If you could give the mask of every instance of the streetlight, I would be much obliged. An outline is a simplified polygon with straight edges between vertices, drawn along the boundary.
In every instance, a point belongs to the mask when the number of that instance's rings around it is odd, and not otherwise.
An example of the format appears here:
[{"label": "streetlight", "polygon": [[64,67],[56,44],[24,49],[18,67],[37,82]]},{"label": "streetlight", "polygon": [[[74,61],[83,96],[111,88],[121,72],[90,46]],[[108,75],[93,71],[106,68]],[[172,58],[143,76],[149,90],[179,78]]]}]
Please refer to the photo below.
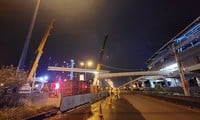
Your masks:
[{"label": "streetlight", "polygon": [[88,60],[86,63],[82,61],[81,63],[80,61],[80,66],[85,68],[90,67],[92,67],[94,63],[92,62],[94,61]]},{"label": "streetlight", "polygon": [[80,66],[83,67],[85,65],[84,62],[80,62]]},{"label": "streetlight", "polygon": [[[89,60],[86,62],[86,63],[82,61],[81,63],[80,61],[80,66],[85,68],[84,69],[88,68],[86,67],[92,67],[93,65],[93,61]],[[86,80],[86,73],[85,71],[84,80]]]},{"label": "streetlight", "polygon": [[87,62],[87,66],[89,67],[93,66],[93,62],[90,60],[88,61]]}]

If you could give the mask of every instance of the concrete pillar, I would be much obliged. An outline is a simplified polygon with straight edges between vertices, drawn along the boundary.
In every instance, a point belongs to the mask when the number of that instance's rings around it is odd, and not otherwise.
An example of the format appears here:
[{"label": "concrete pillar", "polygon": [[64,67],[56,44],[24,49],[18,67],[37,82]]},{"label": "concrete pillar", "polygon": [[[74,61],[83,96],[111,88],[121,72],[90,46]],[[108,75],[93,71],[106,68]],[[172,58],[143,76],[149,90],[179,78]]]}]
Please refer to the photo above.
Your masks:
[{"label": "concrete pillar", "polygon": [[167,80],[164,80],[164,83],[166,87],[169,87],[169,85]]},{"label": "concrete pillar", "polygon": [[155,88],[155,85],[153,80],[150,80],[150,86],[151,88]]},{"label": "concrete pillar", "polygon": [[196,77],[197,83],[200,88],[200,77]]},{"label": "concrete pillar", "polygon": [[139,89],[139,81],[137,81],[136,84],[136,88]]}]

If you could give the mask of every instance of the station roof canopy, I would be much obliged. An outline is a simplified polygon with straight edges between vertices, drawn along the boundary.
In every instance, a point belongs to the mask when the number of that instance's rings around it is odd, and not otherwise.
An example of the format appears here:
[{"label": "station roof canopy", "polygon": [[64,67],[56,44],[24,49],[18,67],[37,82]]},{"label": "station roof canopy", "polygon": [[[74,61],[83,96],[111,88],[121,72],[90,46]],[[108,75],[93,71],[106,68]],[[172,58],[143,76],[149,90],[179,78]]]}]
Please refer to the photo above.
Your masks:
[{"label": "station roof canopy", "polygon": [[163,50],[169,46],[173,43],[181,40],[197,32],[198,31],[200,31],[200,16],[196,19],[184,29],[175,36],[168,42],[162,47],[158,50],[147,60],[146,64],[152,63],[151,62],[156,56],[160,54],[162,50]]}]

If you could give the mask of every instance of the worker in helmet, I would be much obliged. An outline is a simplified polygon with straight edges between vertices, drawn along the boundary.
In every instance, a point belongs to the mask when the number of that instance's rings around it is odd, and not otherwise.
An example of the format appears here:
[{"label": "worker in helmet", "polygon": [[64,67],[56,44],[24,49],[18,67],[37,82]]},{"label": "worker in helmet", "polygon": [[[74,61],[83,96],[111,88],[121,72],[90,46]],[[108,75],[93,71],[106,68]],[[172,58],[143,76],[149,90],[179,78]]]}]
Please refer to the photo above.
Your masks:
[{"label": "worker in helmet", "polygon": [[117,95],[117,99],[120,99],[120,88],[118,88],[116,89]]}]

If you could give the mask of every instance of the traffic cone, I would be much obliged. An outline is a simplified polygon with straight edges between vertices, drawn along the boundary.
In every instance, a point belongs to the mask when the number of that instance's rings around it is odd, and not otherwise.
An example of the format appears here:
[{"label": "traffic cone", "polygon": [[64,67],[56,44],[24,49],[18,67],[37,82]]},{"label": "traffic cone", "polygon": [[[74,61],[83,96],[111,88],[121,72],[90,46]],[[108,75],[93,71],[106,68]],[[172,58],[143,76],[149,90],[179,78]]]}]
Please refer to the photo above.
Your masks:
[{"label": "traffic cone", "polygon": [[104,119],[103,118],[102,107],[100,102],[99,109],[99,114],[100,120]]},{"label": "traffic cone", "polygon": [[112,103],[111,98],[111,96],[109,96],[108,98],[109,102],[108,100],[109,107],[111,107],[111,101]]}]

